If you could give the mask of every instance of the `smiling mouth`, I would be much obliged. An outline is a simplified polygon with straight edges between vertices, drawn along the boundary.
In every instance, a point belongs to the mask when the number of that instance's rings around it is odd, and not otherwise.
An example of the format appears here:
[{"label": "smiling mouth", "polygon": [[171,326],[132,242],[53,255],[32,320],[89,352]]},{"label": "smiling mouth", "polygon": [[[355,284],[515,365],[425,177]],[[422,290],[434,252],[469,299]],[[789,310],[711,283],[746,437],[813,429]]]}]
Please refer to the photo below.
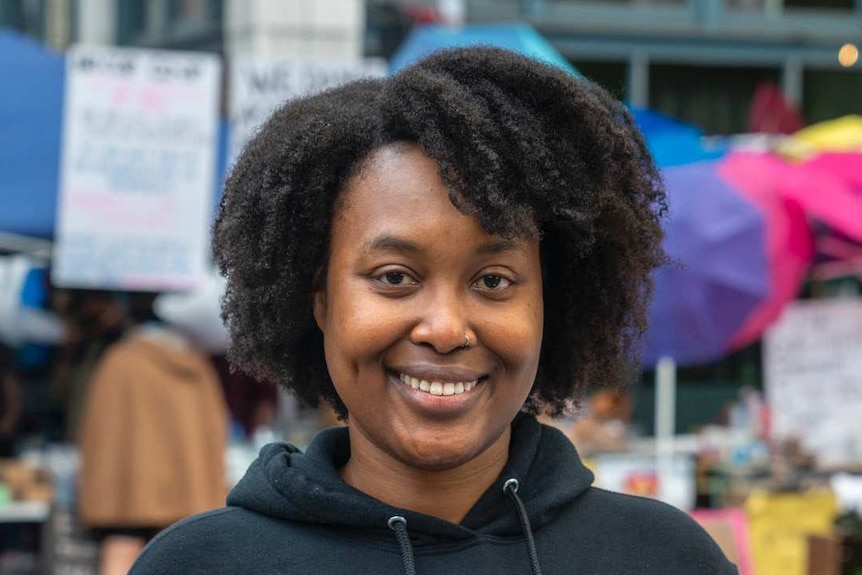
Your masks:
[{"label": "smiling mouth", "polygon": [[479,384],[482,378],[470,381],[460,382],[447,382],[429,381],[424,379],[420,379],[403,373],[396,373],[399,380],[416,390],[437,396],[443,396],[460,395],[470,391]]}]

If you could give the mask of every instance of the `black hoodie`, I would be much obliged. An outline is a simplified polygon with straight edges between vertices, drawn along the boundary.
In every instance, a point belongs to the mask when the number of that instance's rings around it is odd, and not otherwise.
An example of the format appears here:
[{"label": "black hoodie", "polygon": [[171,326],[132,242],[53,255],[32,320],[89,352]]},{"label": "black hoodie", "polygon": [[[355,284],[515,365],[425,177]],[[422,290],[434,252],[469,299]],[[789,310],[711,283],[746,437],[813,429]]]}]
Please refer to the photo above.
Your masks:
[{"label": "black hoodie", "polygon": [[264,448],[243,479],[229,495],[226,508],[187,519],[164,531],[143,551],[129,575],[262,574],[420,574],[474,575],[483,574],[732,575],[738,573],[710,537],[686,514],[660,502],[613,493],[592,487],[593,474],[585,468],[568,440],[559,431],[539,424],[532,416],[519,416],[513,424],[510,457],[500,477],[483,495],[460,524],[390,506],[343,483],[338,470],[350,457],[347,429],[329,429],[318,434],[304,455],[291,445],[273,444]]}]

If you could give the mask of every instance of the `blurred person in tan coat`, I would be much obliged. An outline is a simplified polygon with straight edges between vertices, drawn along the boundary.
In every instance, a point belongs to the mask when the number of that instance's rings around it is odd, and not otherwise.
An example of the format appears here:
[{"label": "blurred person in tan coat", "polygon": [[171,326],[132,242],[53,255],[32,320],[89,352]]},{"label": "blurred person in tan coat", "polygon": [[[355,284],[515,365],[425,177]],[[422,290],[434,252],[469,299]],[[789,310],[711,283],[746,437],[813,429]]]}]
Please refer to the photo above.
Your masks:
[{"label": "blurred person in tan coat", "polygon": [[10,457],[14,455],[14,433],[22,412],[22,395],[18,378],[15,367],[15,358],[13,350],[0,344],[0,458]]},{"label": "blurred person in tan coat", "polygon": [[[158,531],[184,517],[223,506],[226,492],[224,464],[228,425],[227,411],[219,379],[208,357],[196,349],[182,334],[159,322],[145,321],[132,328],[123,339],[108,348],[96,368],[89,391],[80,431],[81,470],[79,479],[78,508],[82,521],[98,535],[102,542],[102,575],[124,575],[142,548]],[[137,320],[154,318],[149,311],[151,297],[145,302],[132,305]]]}]

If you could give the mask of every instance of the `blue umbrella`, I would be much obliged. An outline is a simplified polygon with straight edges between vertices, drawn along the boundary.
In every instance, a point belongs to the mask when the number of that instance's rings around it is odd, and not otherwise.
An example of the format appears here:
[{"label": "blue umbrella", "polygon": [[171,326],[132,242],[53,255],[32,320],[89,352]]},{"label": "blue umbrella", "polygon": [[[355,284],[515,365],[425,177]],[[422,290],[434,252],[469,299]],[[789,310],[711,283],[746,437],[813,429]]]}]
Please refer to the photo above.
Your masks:
[{"label": "blue umbrella", "polygon": [[680,364],[694,364],[717,359],[728,351],[729,343],[757,307],[767,300],[772,291],[770,273],[771,265],[767,248],[767,219],[762,211],[733,187],[719,172],[719,161],[705,161],[687,165],[663,169],[670,210],[665,227],[666,235],[664,247],[675,263],[658,269],[655,276],[655,294],[650,311],[650,327],[646,338],[645,365],[652,366],[662,357],[670,357]]},{"label": "blue umbrella", "polygon": [[510,50],[545,62],[563,69],[579,77],[579,72],[543,37],[533,28],[524,24],[488,24],[460,26],[427,25],[414,28],[389,61],[390,72],[395,72],[439,49],[478,45],[489,45]]},{"label": "blue umbrella", "polygon": [[660,166],[667,167],[691,163],[699,161],[719,158],[727,152],[727,145],[719,145],[712,148],[706,148],[703,144],[703,133],[699,128],[652,110],[637,108],[629,108],[638,126],[643,133],[655,162]]},{"label": "blue umbrella", "polygon": [[64,75],[64,60],[62,56],[46,49],[40,44],[14,32],[0,30],[0,75],[3,79],[3,89],[0,93],[0,231],[46,238],[53,235],[59,173]]}]

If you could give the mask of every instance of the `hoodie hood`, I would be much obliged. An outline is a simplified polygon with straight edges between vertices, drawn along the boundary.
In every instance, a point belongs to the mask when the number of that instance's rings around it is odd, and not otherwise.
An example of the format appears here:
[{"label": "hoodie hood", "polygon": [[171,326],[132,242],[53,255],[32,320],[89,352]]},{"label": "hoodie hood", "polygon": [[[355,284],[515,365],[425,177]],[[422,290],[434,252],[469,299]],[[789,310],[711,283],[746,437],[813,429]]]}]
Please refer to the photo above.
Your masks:
[{"label": "hoodie hood", "polygon": [[148,365],[157,366],[162,371],[170,373],[172,379],[199,381],[201,372],[208,373],[209,360],[198,351],[181,335],[175,331],[160,325],[151,324],[134,329],[126,340],[126,346],[134,349],[136,354],[148,360]]},{"label": "hoodie hood", "polygon": [[593,475],[582,463],[566,437],[556,429],[542,425],[532,416],[521,414],[513,421],[509,459],[499,478],[483,495],[459,525],[438,518],[390,506],[351,487],[340,478],[339,469],[348,461],[350,450],[347,428],[328,429],[317,434],[305,454],[289,444],[272,444],[265,447],[239,484],[229,494],[227,505],[244,508],[264,515],[300,522],[358,529],[386,529],[390,518],[397,515],[405,518],[417,542],[468,539],[480,534],[502,536],[522,534],[522,527],[515,509],[502,488],[508,479],[517,479],[521,498],[534,531],[553,519],[560,507],[582,494],[592,485]]}]

